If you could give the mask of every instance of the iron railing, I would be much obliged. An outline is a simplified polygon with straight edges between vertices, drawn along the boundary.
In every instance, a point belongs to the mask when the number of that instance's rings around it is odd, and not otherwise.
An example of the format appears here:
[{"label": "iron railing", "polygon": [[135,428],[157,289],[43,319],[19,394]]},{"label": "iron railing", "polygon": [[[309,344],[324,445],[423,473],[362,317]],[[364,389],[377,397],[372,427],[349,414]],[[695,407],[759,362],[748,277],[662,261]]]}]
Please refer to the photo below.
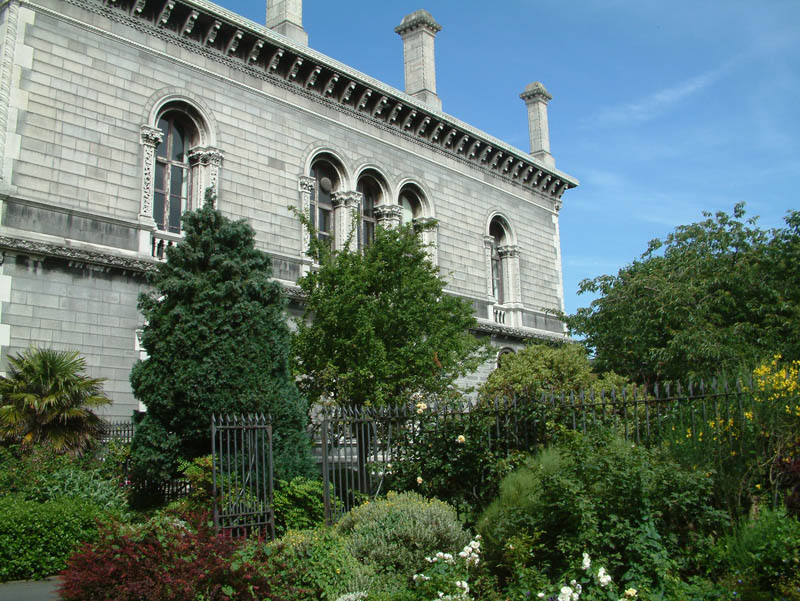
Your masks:
[{"label": "iron railing", "polygon": [[211,428],[213,477],[214,523],[217,528],[233,536],[247,536],[254,532],[274,538],[275,530],[273,495],[272,425],[264,415],[254,415],[212,416]]}]

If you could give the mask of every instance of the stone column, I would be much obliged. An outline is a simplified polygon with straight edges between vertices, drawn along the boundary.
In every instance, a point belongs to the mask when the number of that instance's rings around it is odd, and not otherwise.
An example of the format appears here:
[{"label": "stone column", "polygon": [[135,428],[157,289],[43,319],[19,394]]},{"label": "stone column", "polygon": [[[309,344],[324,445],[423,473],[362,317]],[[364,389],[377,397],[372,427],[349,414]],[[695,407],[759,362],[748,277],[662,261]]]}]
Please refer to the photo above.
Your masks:
[{"label": "stone column", "polygon": [[302,23],[302,0],[267,0],[267,13],[266,26],[271,29],[279,33],[284,35],[292,40],[305,46],[308,46],[308,34],[304,29]]},{"label": "stone column", "polygon": [[405,91],[437,110],[441,110],[442,106],[441,100],[438,96],[436,90],[435,61],[435,36],[442,28],[426,10],[419,10],[404,17],[401,23],[394,31],[402,36],[404,47],[404,59]]},{"label": "stone column", "polygon": [[520,303],[521,299],[521,284],[519,274],[519,258],[520,254],[519,247],[515,245],[504,245],[497,248],[501,263],[505,288],[506,298],[504,304],[511,304]]},{"label": "stone column", "polygon": [[541,82],[533,82],[527,86],[520,96],[526,103],[528,110],[528,115],[531,155],[549,167],[555,167],[555,161],[550,152],[549,130],[547,109],[547,105],[552,97]]},{"label": "stone column", "polygon": [[156,224],[153,218],[153,204],[156,149],[163,140],[163,132],[158,129],[143,125],[140,129],[140,139],[143,151],[142,179],[140,209],[138,220],[140,225],[139,238],[139,252],[148,254],[152,254],[152,245],[151,232],[155,231]]},{"label": "stone column", "polygon": [[202,207],[205,203],[206,191],[211,188],[218,200],[219,195],[218,184],[220,170],[224,156],[221,150],[213,147],[199,147],[191,150],[188,155],[192,170],[195,192],[194,190],[193,207]]},{"label": "stone column", "polygon": [[484,256],[485,262],[485,272],[487,276],[486,282],[487,286],[486,290],[487,300],[494,304],[497,300],[494,295],[493,284],[492,256],[494,244],[495,242],[494,237],[489,235],[484,235],[483,238]]},{"label": "stone column", "polygon": [[437,248],[438,230],[438,220],[431,217],[421,217],[414,220],[414,224],[420,227],[422,236],[422,241],[424,245],[430,261],[434,266],[438,264],[438,252]]},{"label": "stone column", "polygon": [[334,248],[338,250],[356,250],[358,241],[356,227],[359,227],[359,220],[358,209],[363,196],[362,192],[351,191],[334,193],[331,198],[334,215]]},{"label": "stone column", "polygon": [[399,227],[402,219],[402,208],[398,205],[380,205],[373,208],[377,225],[386,229],[395,229]]},{"label": "stone column", "polygon": [[[300,176],[298,183],[298,189],[300,196],[300,210],[310,224],[312,221],[312,194],[316,184],[316,179],[308,176]],[[312,263],[312,259],[307,255],[310,247],[311,235],[310,230],[306,227],[302,225],[302,256],[301,258],[303,275],[308,272],[308,268]]]}]

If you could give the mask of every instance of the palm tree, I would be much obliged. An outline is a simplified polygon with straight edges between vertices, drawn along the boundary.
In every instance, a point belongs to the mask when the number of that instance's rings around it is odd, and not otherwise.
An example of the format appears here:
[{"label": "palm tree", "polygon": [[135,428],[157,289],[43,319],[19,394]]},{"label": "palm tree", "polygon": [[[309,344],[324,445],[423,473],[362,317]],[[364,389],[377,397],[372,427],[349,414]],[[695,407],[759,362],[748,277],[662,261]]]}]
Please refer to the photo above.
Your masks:
[{"label": "palm tree", "polygon": [[93,412],[97,408],[110,404],[111,400],[102,391],[103,379],[92,379],[85,373],[86,361],[75,351],[57,351],[52,349],[32,347],[14,357],[9,357],[10,374],[0,379],[0,439],[11,441],[20,441],[24,444],[47,443],[60,452],[81,453],[99,433],[103,421]]}]

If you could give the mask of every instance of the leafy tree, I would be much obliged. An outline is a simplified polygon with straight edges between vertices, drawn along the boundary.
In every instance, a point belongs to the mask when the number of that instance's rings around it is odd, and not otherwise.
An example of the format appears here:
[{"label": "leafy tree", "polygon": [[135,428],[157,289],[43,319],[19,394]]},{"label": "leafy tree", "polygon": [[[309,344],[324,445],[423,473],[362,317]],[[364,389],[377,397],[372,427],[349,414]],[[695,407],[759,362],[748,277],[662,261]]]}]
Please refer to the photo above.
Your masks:
[{"label": "leafy tree", "polygon": [[800,213],[792,211],[786,219],[787,228],[769,231],[757,228],[755,218],[744,220],[744,205],[736,204],[732,215],[704,213],[705,220],[677,228],[663,240],[653,240],[643,255],[614,275],[605,275],[581,282],[579,291],[599,294],[598,299],[565,319],[571,332],[584,337],[585,345],[594,353],[597,370],[612,370],[644,383],[660,379],[684,380],[689,376],[754,366],[758,361],[780,351],[789,358],[797,358],[800,351],[800,277],[796,268],[800,252]]},{"label": "leafy tree", "polygon": [[481,399],[490,400],[496,397],[517,397],[538,400],[543,393],[547,393],[612,390],[618,390],[628,383],[627,379],[612,372],[599,375],[593,371],[591,363],[584,348],[579,344],[531,344],[517,353],[504,355],[502,363],[488,378],[479,390]]},{"label": "leafy tree", "polygon": [[93,411],[112,402],[102,391],[103,379],[92,379],[85,373],[86,361],[75,351],[61,351],[45,348],[31,348],[13,357],[9,357],[9,376],[0,378],[0,394],[2,401],[0,408],[0,438],[9,441],[20,441],[25,444],[47,443],[60,452],[80,453],[89,445],[99,432],[103,422]]},{"label": "leafy tree", "polygon": [[448,390],[457,378],[475,369],[485,357],[485,345],[468,330],[476,324],[470,304],[444,292],[445,283],[430,260],[419,235],[419,227],[405,225],[395,229],[378,228],[374,242],[362,250],[332,251],[313,237],[312,252],[320,267],[297,281],[306,297],[304,320],[299,321],[293,344],[296,371],[304,376],[298,384],[311,400],[328,399],[342,405],[381,406],[406,403],[414,393],[440,394]]},{"label": "leafy tree", "polygon": [[306,404],[294,384],[288,368],[290,337],[284,314],[285,301],[279,284],[271,280],[270,257],[254,248],[254,230],[244,221],[231,221],[212,207],[213,197],[203,208],[183,214],[184,240],[167,250],[167,260],[149,277],[153,292],[139,296],[139,308],[147,321],[141,339],[149,358],[136,364],[130,374],[134,395],[147,405],[147,413],[137,429],[131,452],[133,471],[151,480],[174,474],[179,456],[187,460],[210,453],[209,427],[212,414],[261,413],[270,415],[274,426],[275,474],[284,479],[310,472],[310,446],[305,433],[307,419]]}]

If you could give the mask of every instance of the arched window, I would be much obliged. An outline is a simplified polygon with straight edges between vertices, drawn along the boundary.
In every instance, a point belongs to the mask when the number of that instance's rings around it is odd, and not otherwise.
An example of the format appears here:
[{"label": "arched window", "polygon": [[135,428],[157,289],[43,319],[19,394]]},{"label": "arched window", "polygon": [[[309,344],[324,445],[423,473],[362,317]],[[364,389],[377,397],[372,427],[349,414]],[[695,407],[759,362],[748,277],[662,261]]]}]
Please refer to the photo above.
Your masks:
[{"label": "arched window", "polygon": [[360,226],[358,229],[358,244],[360,249],[369,245],[374,241],[376,221],[375,207],[382,204],[383,194],[383,188],[379,182],[376,175],[370,174],[365,174],[358,179],[357,190],[361,195]]},{"label": "arched window", "polygon": [[206,120],[196,108],[184,100],[170,100],[155,108],[151,114],[152,121],[140,128],[141,142],[143,149],[143,161],[140,222],[143,226],[139,240],[139,250],[159,259],[165,258],[165,249],[181,240],[181,216],[184,211],[201,206],[206,192],[210,187],[216,194],[223,154],[219,149],[209,144],[214,138]]},{"label": "arched window", "polygon": [[399,204],[402,209],[401,223],[405,224],[410,223],[423,216],[423,206],[418,192],[413,186],[405,186],[401,192],[399,198]]},{"label": "arched window", "polygon": [[157,229],[176,234],[181,232],[180,220],[183,212],[192,208],[190,200],[193,196],[192,180],[188,152],[196,143],[197,131],[184,112],[176,110],[169,110],[160,116],[157,125],[163,137],[156,150],[156,166],[153,187],[153,216]]},{"label": "arched window", "polygon": [[501,246],[504,246],[507,242],[506,232],[500,220],[496,218],[490,223],[489,234],[492,240],[491,247],[491,273],[492,293],[498,304],[503,304],[506,298],[505,289],[505,281],[502,261],[499,250]]},{"label": "arched window", "polygon": [[311,192],[311,223],[316,228],[318,239],[333,243],[335,231],[334,211],[332,195],[340,188],[340,178],[336,169],[328,159],[318,159],[312,165],[310,175],[317,181]]}]

